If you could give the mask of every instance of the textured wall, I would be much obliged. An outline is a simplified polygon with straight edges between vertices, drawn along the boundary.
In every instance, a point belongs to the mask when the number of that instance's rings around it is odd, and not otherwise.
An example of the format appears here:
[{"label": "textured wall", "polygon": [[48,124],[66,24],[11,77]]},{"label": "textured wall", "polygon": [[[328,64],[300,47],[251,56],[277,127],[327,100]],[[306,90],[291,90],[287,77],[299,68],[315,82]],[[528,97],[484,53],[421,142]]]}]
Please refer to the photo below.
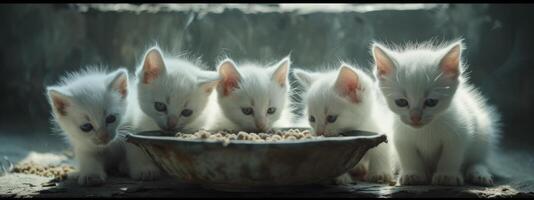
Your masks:
[{"label": "textured wall", "polygon": [[367,68],[371,59],[368,48],[372,40],[400,43],[407,41],[424,41],[430,39],[445,40],[463,37],[467,46],[465,54],[471,70],[472,80],[489,98],[491,103],[496,104],[503,115],[507,142],[513,138],[519,141],[518,145],[528,145],[526,141],[534,139],[528,125],[534,110],[532,103],[534,92],[529,88],[533,85],[533,60],[532,55],[534,28],[529,22],[534,16],[534,7],[530,5],[474,5],[465,4],[439,6],[432,9],[406,10],[380,10],[368,12],[349,11],[345,12],[245,12],[240,9],[228,9],[221,12],[199,12],[189,9],[159,12],[107,11],[92,9],[82,12],[70,5],[0,5],[1,32],[0,89],[0,126],[5,130],[18,130],[29,127],[33,130],[48,131],[49,108],[44,95],[44,85],[53,84],[65,72],[90,64],[107,64],[113,68],[125,66],[133,70],[143,51],[152,44],[158,43],[162,48],[175,54],[186,53],[191,56],[200,57],[212,69],[221,56],[227,55],[239,61],[245,59],[267,62],[277,60],[290,53],[296,67],[313,68],[327,64],[336,65],[340,59],[358,63]]}]

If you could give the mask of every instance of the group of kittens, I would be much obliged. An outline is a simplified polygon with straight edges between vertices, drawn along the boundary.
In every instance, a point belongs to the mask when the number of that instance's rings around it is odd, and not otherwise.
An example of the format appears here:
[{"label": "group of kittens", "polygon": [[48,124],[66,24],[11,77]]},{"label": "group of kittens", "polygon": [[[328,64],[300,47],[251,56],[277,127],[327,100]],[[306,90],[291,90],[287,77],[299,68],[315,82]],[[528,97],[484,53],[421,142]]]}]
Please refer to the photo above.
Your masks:
[{"label": "group of kittens", "polygon": [[[116,138],[117,133],[124,130],[135,132],[149,130],[160,130],[172,135],[178,131],[192,133],[200,129],[215,130],[241,130],[251,132],[262,132],[278,127],[310,126],[315,135],[336,136],[347,130],[363,130],[385,134],[391,142],[382,144],[370,150],[350,173],[362,174],[359,179],[372,182],[386,183],[395,180],[394,172],[398,170],[398,182],[402,185],[432,184],[441,185],[464,185],[464,180],[473,184],[487,186],[493,184],[493,177],[488,165],[490,155],[494,150],[499,132],[499,116],[476,89],[469,84],[461,54],[464,46],[460,40],[447,44],[435,45],[430,42],[391,48],[375,42],[371,48],[374,61],[372,75],[344,63],[337,69],[313,72],[297,69],[292,70],[294,76],[305,89],[303,96],[305,118],[293,114],[289,79],[291,61],[289,57],[266,67],[256,63],[236,63],[228,58],[219,63],[216,72],[203,69],[197,63],[180,58],[165,57],[159,47],[153,47],[145,52],[142,62],[137,68],[134,76],[129,76],[127,70],[123,68],[108,73],[102,68],[90,67],[80,72],[68,74],[58,85],[47,87],[47,95],[52,108],[53,121],[57,124],[72,146],[79,165],[76,177],[80,185],[96,185],[104,183],[108,172],[116,170],[136,180],[153,180],[161,176],[162,172],[140,148]],[[353,177],[347,173],[335,179],[337,184],[347,184],[353,182]]]}]

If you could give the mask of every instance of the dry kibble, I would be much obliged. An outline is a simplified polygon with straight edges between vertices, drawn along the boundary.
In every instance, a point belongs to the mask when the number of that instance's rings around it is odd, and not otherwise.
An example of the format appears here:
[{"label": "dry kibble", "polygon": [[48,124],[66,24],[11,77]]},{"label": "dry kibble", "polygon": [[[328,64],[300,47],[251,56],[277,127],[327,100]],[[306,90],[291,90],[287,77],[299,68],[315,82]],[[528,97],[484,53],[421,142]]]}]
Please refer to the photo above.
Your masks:
[{"label": "dry kibble", "polygon": [[279,135],[274,135],[270,138],[272,138],[272,140],[277,141],[278,140],[282,140],[282,137]]},{"label": "dry kibble", "polygon": [[65,178],[69,172],[74,170],[74,167],[68,165],[62,164],[64,165],[54,165],[42,166],[38,164],[31,162],[29,163],[24,163],[18,164],[14,167],[12,171],[18,173],[33,174],[41,176],[52,177],[58,178],[61,180],[65,179]]},{"label": "dry kibble", "polygon": [[294,136],[288,136],[287,139],[290,140],[296,140],[298,139]]},{"label": "dry kibble", "polygon": [[212,133],[206,130],[200,130],[192,134],[184,134],[179,132],[175,136],[181,139],[188,139],[199,140],[197,139],[212,141],[222,141],[224,146],[226,146],[233,140],[244,140],[258,142],[274,142],[286,140],[291,140],[312,139],[321,138],[324,136],[316,136],[312,135],[310,131],[306,130],[290,129],[286,131],[277,130],[272,132],[272,130],[262,133],[248,133],[243,131],[235,132],[230,131],[226,130]]},{"label": "dry kibble", "polygon": [[240,131],[237,135],[237,139],[240,140],[244,140],[248,139],[248,134],[246,132]]}]

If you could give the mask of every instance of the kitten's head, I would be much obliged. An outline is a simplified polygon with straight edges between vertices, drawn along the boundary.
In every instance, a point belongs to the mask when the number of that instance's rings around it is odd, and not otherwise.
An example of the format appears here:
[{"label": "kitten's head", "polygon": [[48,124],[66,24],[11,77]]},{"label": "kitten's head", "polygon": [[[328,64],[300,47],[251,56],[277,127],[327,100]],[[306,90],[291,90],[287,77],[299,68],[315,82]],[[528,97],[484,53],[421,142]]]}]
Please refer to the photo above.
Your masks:
[{"label": "kitten's head", "polygon": [[297,79],[306,90],[303,100],[306,106],[305,110],[309,123],[316,135],[334,136],[338,135],[342,132],[358,128],[360,124],[366,121],[372,108],[372,82],[371,78],[361,71],[353,68],[343,63],[339,70],[327,73],[307,72],[299,69],[294,70],[294,74]]},{"label": "kitten's head", "polygon": [[433,46],[430,44],[423,44],[413,47],[409,47],[404,50],[396,51],[391,50],[379,44],[373,44],[372,51],[375,63],[375,76],[391,110],[398,115],[402,122],[415,128],[419,128],[431,122],[435,117],[448,108],[458,86],[460,82],[462,70],[463,70],[461,59],[462,43],[459,41],[446,46]]},{"label": "kitten's head", "polygon": [[175,132],[183,128],[190,123],[197,119],[207,105],[208,98],[217,82],[218,76],[216,72],[202,71],[191,63],[184,60],[176,59],[164,59],[162,52],[156,47],[148,50],[145,54],[143,62],[136,75],[137,79],[138,98],[141,110],[157,123],[161,130],[171,132]]},{"label": "kitten's head", "polygon": [[228,59],[222,61],[218,67],[218,72],[221,78],[217,88],[219,105],[227,118],[239,126],[241,130],[250,131],[259,131],[263,132],[272,128],[273,123],[279,119],[283,110],[286,106],[289,90],[288,73],[290,65],[290,58],[286,57],[273,66],[266,68],[254,66],[249,66],[238,68],[232,60]]},{"label": "kitten's head", "polygon": [[127,103],[126,97],[128,93],[128,75],[126,69],[120,69],[107,75],[103,72],[89,71],[85,73],[73,74],[63,80],[64,85],[47,87],[47,93],[48,99],[53,111],[53,116],[58,124],[70,137],[87,144],[91,144],[97,146],[104,146],[114,139],[117,134],[117,127],[121,123],[126,109]]}]

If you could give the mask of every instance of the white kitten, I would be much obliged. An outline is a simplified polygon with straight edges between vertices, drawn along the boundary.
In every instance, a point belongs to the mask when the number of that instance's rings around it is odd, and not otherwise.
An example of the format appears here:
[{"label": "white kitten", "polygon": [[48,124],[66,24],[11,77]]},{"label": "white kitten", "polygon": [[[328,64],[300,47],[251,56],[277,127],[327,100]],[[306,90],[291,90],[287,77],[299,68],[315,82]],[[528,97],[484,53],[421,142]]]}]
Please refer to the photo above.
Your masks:
[{"label": "white kitten", "polygon": [[207,129],[212,130],[240,130],[252,132],[264,132],[274,127],[288,127],[292,119],[290,104],[290,87],[288,79],[288,71],[291,64],[288,56],[273,66],[265,68],[255,64],[244,64],[238,68],[232,60],[228,59],[224,60],[218,67],[218,72],[221,79],[217,86],[217,92],[214,96],[218,105],[212,106],[214,115]]},{"label": "white kitten", "polygon": [[[303,100],[305,107],[305,112],[314,133],[318,135],[333,136],[337,136],[343,132],[353,130],[361,130],[387,134],[391,132],[391,115],[388,111],[384,101],[370,76],[358,69],[355,69],[343,63],[339,70],[327,72],[308,72],[297,69],[294,70],[294,74],[297,79],[306,89]],[[368,173],[366,179],[373,182],[388,182],[392,180],[393,176],[390,161],[390,144],[383,143],[374,148],[369,150],[355,168],[360,170],[365,169]],[[352,182],[349,175],[342,175],[336,182],[345,184]]]},{"label": "white kitten", "polygon": [[[128,109],[128,126],[134,132],[152,130],[160,130],[173,135],[178,131],[187,132],[193,132],[201,128],[207,119],[207,113],[204,111],[207,104],[208,98],[217,82],[218,76],[216,72],[204,71],[199,68],[192,63],[186,60],[177,58],[165,58],[158,47],[153,47],[146,52],[141,66],[137,68],[136,75],[135,87],[129,99],[131,103]],[[156,178],[160,174],[159,170],[151,160],[146,153],[133,144],[127,144],[127,158],[129,163],[131,176],[135,179],[148,180]]]},{"label": "white kitten", "polygon": [[53,121],[59,126],[73,148],[78,165],[78,183],[81,185],[96,185],[104,183],[107,177],[106,170],[110,170],[115,167],[121,164],[123,156],[122,143],[115,139],[117,132],[117,128],[123,119],[124,114],[127,106],[128,78],[127,70],[120,69],[108,74],[103,70],[95,68],[89,68],[81,72],[68,74],[58,85],[47,87],[47,96],[52,108]]},{"label": "white kitten", "polygon": [[484,97],[472,86],[468,82],[461,59],[462,43],[459,41],[447,46],[433,46],[429,44],[417,45],[400,50],[391,50],[379,44],[373,44],[372,51],[376,65],[375,75],[379,81],[379,86],[387,100],[389,107],[395,114],[393,141],[399,155],[401,169],[399,182],[403,185],[424,184],[431,180],[432,184],[445,185],[463,185],[464,177],[469,181],[478,185],[491,185],[493,180],[488,168],[488,157],[495,145],[499,131],[499,117],[492,107],[488,106]]}]

